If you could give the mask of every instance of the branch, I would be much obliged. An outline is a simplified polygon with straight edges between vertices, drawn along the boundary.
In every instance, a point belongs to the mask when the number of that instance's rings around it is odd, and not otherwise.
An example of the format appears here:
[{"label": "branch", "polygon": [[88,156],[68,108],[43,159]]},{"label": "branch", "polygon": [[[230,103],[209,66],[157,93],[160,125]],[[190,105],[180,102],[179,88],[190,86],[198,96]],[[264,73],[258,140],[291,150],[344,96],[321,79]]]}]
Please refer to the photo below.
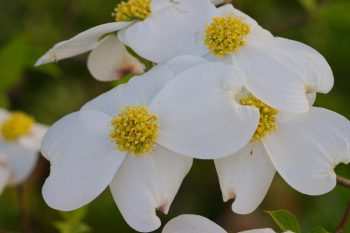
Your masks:
[{"label": "branch", "polygon": [[25,189],[24,184],[17,186],[17,192],[19,204],[22,216],[23,226],[23,232],[25,233],[29,233],[31,232],[30,227],[30,220],[29,211],[26,198]]},{"label": "branch", "polygon": [[337,184],[340,185],[341,185],[345,187],[350,188],[350,180],[346,178],[339,176],[337,176]]},{"label": "branch", "polygon": [[350,203],[349,203],[343,216],[341,221],[338,226],[335,232],[336,233],[343,233],[346,225],[350,217]]}]

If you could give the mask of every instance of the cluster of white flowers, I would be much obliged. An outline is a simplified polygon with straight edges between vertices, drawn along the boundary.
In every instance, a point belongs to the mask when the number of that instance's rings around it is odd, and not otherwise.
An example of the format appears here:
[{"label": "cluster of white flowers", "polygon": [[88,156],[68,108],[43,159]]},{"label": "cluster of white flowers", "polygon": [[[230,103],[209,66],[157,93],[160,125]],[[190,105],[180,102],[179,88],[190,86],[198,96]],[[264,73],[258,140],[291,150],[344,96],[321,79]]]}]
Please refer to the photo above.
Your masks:
[{"label": "cluster of white flowers", "polygon": [[[274,36],[251,18],[228,4],[218,8],[209,0],[130,0],[120,3],[115,10],[115,22],[104,24],[85,31],[70,39],[57,44],[37,61],[37,65],[60,60],[89,51],[88,68],[95,78],[102,81],[115,80],[127,73],[142,74],[87,103],[77,112],[71,113],[54,124],[44,137],[40,151],[51,162],[51,172],[43,187],[43,196],[48,205],[56,209],[66,211],[76,209],[92,201],[109,186],[118,207],[126,221],[131,227],[140,232],[154,231],[162,225],[155,210],[167,213],[175,196],[191,167],[193,159],[214,159],[224,200],[234,199],[232,210],[240,214],[250,213],[256,209],[265,197],[276,171],[295,189],[302,193],[310,195],[319,195],[331,191],[337,183],[334,169],[338,163],[350,163],[350,123],[346,118],[326,109],[312,106],[317,92],[326,93],[330,91],[334,81],[331,69],[322,55],[305,44]],[[226,232],[199,217],[185,216],[171,221],[162,232]],[[140,57],[156,65],[146,72],[144,65],[127,52],[131,50]],[[272,232],[265,229],[258,232]]]}]

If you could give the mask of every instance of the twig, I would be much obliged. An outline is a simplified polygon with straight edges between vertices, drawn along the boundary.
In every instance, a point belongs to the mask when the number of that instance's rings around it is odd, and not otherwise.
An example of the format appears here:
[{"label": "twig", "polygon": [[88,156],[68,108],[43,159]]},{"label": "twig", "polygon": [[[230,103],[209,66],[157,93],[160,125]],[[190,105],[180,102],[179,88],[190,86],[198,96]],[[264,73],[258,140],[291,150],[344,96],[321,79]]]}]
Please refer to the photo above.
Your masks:
[{"label": "twig", "polygon": [[337,184],[340,185],[341,185],[345,187],[350,188],[350,180],[346,178],[339,176],[337,176]]},{"label": "twig", "polygon": [[335,232],[336,233],[343,233],[346,225],[350,217],[350,203],[349,203],[343,216],[342,219],[339,224]]},{"label": "twig", "polygon": [[19,205],[21,211],[23,226],[23,233],[29,233],[31,232],[30,227],[30,220],[29,211],[27,203],[24,184],[17,186],[17,193],[18,197]]}]

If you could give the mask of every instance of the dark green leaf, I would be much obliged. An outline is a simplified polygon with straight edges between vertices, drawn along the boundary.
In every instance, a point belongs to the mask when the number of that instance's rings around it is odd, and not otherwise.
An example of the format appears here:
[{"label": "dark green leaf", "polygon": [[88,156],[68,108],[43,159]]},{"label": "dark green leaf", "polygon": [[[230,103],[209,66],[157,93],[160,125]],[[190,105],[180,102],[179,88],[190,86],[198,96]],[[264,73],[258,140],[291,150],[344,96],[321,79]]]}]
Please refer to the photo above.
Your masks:
[{"label": "dark green leaf", "polygon": [[284,210],[279,210],[275,211],[267,211],[268,214],[272,217],[276,224],[280,227],[282,231],[289,231],[287,230],[297,233],[301,233],[301,231],[299,223],[297,219],[291,212]]}]

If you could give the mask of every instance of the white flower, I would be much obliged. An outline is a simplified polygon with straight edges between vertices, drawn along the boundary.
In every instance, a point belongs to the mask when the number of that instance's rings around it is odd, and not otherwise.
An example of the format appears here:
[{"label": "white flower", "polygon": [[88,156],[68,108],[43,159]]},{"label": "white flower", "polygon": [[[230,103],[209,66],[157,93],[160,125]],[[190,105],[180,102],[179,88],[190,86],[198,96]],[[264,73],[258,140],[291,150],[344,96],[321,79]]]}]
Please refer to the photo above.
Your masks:
[{"label": "white flower", "polygon": [[41,140],[46,131],[47,127],[41,124],[34,123],[34,119],[25,114],[20,112],[10,113],[3,109],[0,109],[0,194],[7,185],[13,186],[22,182],[30,175],[36,164]]},{"label": "white flower", "polygon": [[[208,22],[215,11],[215,6],[208,0],[129,0],[119,4],[116,8],[115,18],[117,22],[108,23],[89,29],[66,41],[61,42],[57,44],[37,61],[36,65],[40,65],[46,63],[55,61],[74,56],[101,47],[108,47],[110,45],[100,45],[109,41],[100,39],[105,35],[117,32],[118,37],[123,44],[133,49],[137,54],[146,59],[158,63],[164,63],[179,55],[193,54],[201,56],[204,48],[200,42],[202,39],[201,35],[193,35],[197,32]],[[106,48],[105,53],[106,58],[99,56],[102,62],[112,63],[111,61],[107,62],[107,58],[113,58],[113,55],[107,55],[107,53],[116,53],[113,49],[109,50]]]},{"label": "white flower", "polygon": [[[182,112],[201,111],[208,108],[212,111],[208,115],[213,123],[201,127],[207,128],[218,122],[222,123],[222,127],[217,127],[212,133],[212,138],[229,132],[235,135],[229,140],[219,137],[215,143],[197,144],[209,153],[197,158],[222,158],[215,161],[219,177],[224,200],[235,199],[232,207],[234,212],[244,214],[252,212],[262,201],[274,176],[276,169],[285,180],[294,188],[303,193],[311,195],[317,195],[325,193],[333,189],[336,184],[336,177],[334,171],[335,166],[342,162],[347,164],[350,160],[350,124],[348,120],[337,114],[326,109],[311,107],[306,113],[289,113],[273,108],[255,97],[234,83],[229,76],[238,72],[223,72],[218,65],[223,63],[205,63],[190,69],[178,76],[175,80],[164,88],[169,96],[178,96],[171,99],[175,105],[181,105],[176,102],[194,95],[200,99],[203,105],[194,105],[190,102]],[[162,96],[159,100],[165,109],[169,98]],[[176,115],[179,108],[169,108],[166,113]],[[312,104],[315,96],[310,93],[307,97]],[[246,110],[251,113],[240,113],[242,107],[250,107]],[[231,150],[237,150],[228,157],[223,156]],[[173,89],[171,83],[179,83],[177,87]],[[203,130],[200,135],[207,136]],[[310,87],[317,90],[317,86]],[[171,129],[176,132],[176,128]]]},{"label": "white flower", "polygon": [[[228,233],[225,230],[215,223],[208,219],[204,217],[197,215],[191,215],[181,215],[170,220],[164,227],[162,233]],[[266,228],[264,229],[257,229],[238,232],[241,233],[276,233],[271,229]],[[292,233],[290,230],[284,233]]]},{"label": "white flower", "polygon": [[[139,231],[145,232],[157,229],[161,224],[156,214],[155,209],[167,213],[172,202],[183,180],[191,166],[193,156],[206,158],[210,154],[228,155],[247,144],[257,125],[259,114],[255,108],[247,106],[235,107],[224,115],[217,115],[215,104],[219,103],[221,98],[211,99],[203,99],[206,95],[192,95],[191,91],[206,85],[209,80],[198,83],[198,77],[188,77],[185,70],[197,69],[211,71],[213,66],[222,73],[214,72],[213,80],[218,80],[220,75],[231,77],[226,82],[238,89],[243,86],[244,79],[238,74],[233,78],[231,67],[221,63],[209,63],[201,58],[190,56],[184,56],[174,59],[166,65],[159,65],[143,75],[134,78],[126,84],[121,85],[86,104],[80,111],[68,115],[53,125],[45,136],[41,148],[42,153],[51,162],[51,172],[43,187],[43,196],[48,205],[56,209],[67,211],[78,208],[92,201],[109,185],[117,206],[130,226]],[[195,78],[198,85],[181,85],[185,80]],[[228,101],[223,101],[218,107],[227,109]],[[230,145],[232,138],[237,138],[237,142]],[[224,86],[225,78],[220,78]],[[221,121],[211,121],[217,118]],[[238,120],[232,124],[232,119]],[[256,123],[251,125],[251,120]],[[249,121],[248,127],[245,121]]]},{"label": "white flower", "polygon": [[322,55],[307,45],[294,41],[282,38],[272,36],[271,33],[260,27],[252,18],[237,10],[231,5],[226,5],[217,9],[216,15],[208,25],[202,30],[205,35],[204,43],[207,48],[208,58],[216,60],[220,60],[234,65],[245,73],[247,77],[246,88],[257,97],[271,106],[287,112],[306,112],[309,108],[307,94],[319,92],[326,93],[330,91],[333,85],[333,75],[330,67]]},{"label": "white flower", "polygon": [[216,166],[224,201],[234,199],[232,206],[233,211],[240,214],[247,214],[255,210],[264,198],[273,179],[276,170],[286,182],[299,192],[310,195],[320,195],[331,191],[336,185],[336,176],[334,169],[339,163],[350,163],[350,122],[344,117],[334,112],[318,107],[311,107],[306,113],[288,113],[276,110],[254,97],[241,97],[241,104],[255,106],[261,111],[260,123],[250,143],[240,151],[226,158],[214,160]]}]

